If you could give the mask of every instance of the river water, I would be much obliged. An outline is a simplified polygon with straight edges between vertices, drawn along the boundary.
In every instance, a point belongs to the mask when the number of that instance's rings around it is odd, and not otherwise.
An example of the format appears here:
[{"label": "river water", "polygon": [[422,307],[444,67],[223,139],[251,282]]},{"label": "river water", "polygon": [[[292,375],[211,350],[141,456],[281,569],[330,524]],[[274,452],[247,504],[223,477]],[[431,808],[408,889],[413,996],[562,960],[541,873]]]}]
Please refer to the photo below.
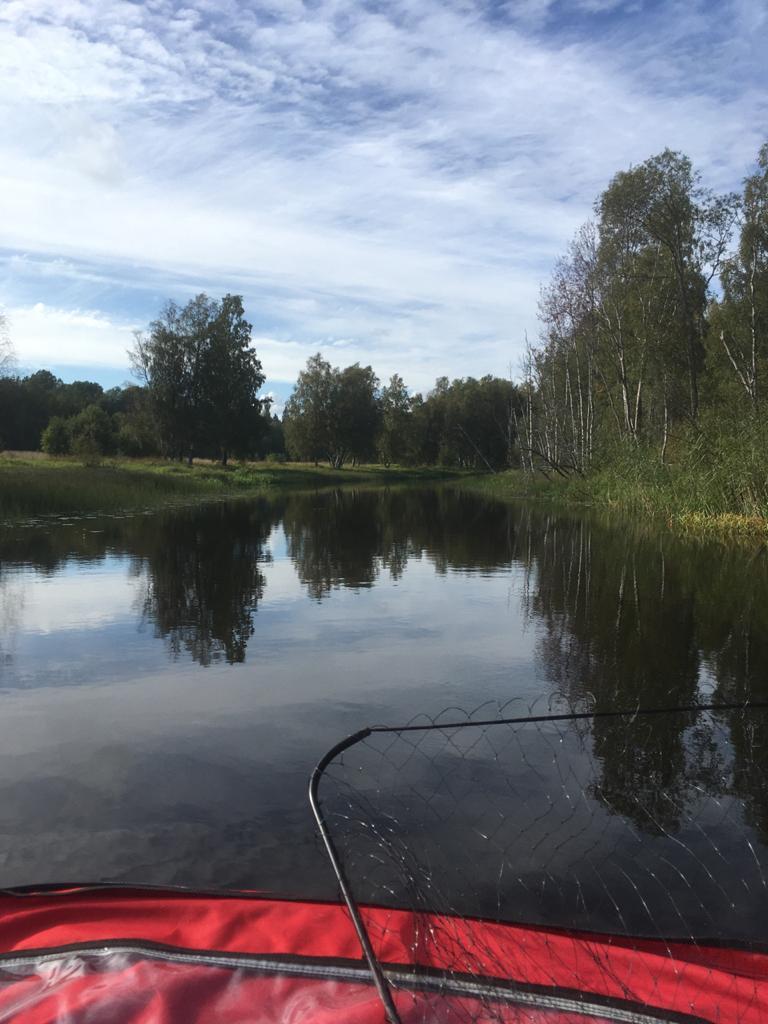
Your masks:
[{"label": "river water", "polygon": [[[306,801],[307,779],[314,764],[336,741],[366,725],[534,713],[656,707],[768,698],[768,573],[765,551],[683,541],[642,523],[555,512],[529,504],[504,504],[447,488],[328,491],[119,517],[71,519],[5,528],[0,542],[0,885],[102,881],[266,889],[290,895],[332,897],[335,892]],[[572,877],[580,895],[563,897],[560,910],[575,921],[586,892],[594,905],[607,875],[655,850],[646,870],[668,892],[678,875],[684,888],[711,886],[739,929],[765,889],[768,830],[768,754],[761,712],[586,720],[516,733],[514,745],[452,737],[428,735],[429,774],[421,770],[406,782],[419,807],[426,790],[457,805],[479,807],[468,785],[495,792],[488,766],[513,783],[487,812],[518,827],[502,841],[528,897],[517,904],[520,914],[535,918],[546,884]],[[388,748],[357,766],[374,783],[383,805],[416,763]],[[461,826],[444,814],[429,832],[441,850]],[[475,820],[470,829],[489,842],[486,827]],[[591,882],[572,865],[590,863]],[[422,826],[436,804],[417,812]],[[665,882],[658,871],[662,861],[673,874]],[[566,837],[571,863],[561,862]]]}]

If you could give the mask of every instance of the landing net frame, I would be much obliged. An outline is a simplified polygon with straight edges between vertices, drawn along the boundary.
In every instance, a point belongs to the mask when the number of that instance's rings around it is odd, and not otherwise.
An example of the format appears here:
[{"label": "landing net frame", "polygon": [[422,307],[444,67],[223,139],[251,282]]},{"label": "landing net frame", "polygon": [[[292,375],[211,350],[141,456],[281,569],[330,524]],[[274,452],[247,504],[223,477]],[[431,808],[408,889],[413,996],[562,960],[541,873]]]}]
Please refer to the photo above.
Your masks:
[{"label": "landing net frame", "polygon": [[[746,713],[768,710],[768,701],[745,701],[694,703],[680,705],[562,712],[532,713],[510,716],[503,714],[509,704],[500,707],[496,717],[474,717],[489,705],[482,705],[469,714],[460,708],[449,708],[436,718],[424,720],[424,716],[401,725],[382,725],[366,727],[348,736],[333,746],[320,760],[312,773],[309,785],[309,801],[325,850],[337,881],[340,892],[357,934],[363,954],[390,1024],[401,1024],[401,1017],[396,1006],[388,973],[376,951],[372,935],[365,919],[364,908],[356,893],[343,855],[339,849],[339,838],[330,822],[321,793],[322,784],[328,777],[329,768],[340,761],[344,754],[373,737],[408,737],[414,734],[462,732],[473,729],[491,729],[498,726],[515,727],[546,726],[583,723],[590,724],[615,719],[629,724],[664,716],[698,716],[704,714]],[[452,712],[464,718],[450,718]]]}]

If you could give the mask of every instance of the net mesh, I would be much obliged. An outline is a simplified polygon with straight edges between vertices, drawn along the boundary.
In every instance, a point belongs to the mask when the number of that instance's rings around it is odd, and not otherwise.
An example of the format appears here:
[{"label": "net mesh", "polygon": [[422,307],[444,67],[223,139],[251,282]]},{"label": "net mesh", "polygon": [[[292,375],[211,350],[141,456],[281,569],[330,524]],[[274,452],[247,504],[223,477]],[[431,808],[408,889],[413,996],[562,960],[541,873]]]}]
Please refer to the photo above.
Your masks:
[{"label": "net mesh", "polygon": [[[417,719],[406,727],[371,730],[324,765],[317,802],[341,869],[377,957],[386,958],[390,936],[404,927],[401,916],[367,912],[366,905],[411,910],[408,938],[411,962],[442,971],[445,978],[498,979],[513,985],[612,995],[637,1007],[663,1007],[699,1020],[748,1021],[757,1010],[760,983],[724,967],[723,957],[733,952],[763,955],[768,921],[768,825],[763,798],[768,760],[767,708],[760,706],[551,716],[551,707],[482,707],[467,715],[452,708],[435,720]],[[491,998],[462,1011],[461,1019],[509,1019]],[[541,1020],[541,1009],[529,1010],[520,1019]],[[623,963],[624,950],[633,952],[632,966]],[[516,926],[494,930],[487,922]]]}]

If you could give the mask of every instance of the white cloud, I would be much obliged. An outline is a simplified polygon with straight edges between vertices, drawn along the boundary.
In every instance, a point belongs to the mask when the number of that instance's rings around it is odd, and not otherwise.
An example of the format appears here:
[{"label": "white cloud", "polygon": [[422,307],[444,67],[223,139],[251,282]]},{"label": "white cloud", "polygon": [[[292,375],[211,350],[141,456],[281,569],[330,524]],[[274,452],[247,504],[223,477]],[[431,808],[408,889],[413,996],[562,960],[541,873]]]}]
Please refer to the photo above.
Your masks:
[{"label": "white cloud", "polygon": [[[672,2],[643,17],[641,2],[528,0],[508,6],[509,21],[486,19],[482,0],[395,0],[379,15],[350,0],[256,4],[245,0],[191,0],[183,7],[166,0],[25,0],[0,6],[0,65],[9,69],[0,85],[0,193],[3,197],[3,244],[10,249],[65,260],[68,268],[86,265],[77,302],[100,265],[112,282],[108,289],[92,280],[89,306],[108,310],[121,276],[146,280],[145,322],[165,295],[203,288],[241,290],[261,335],[264,365],[271,379],[284,380],[314,351],[345,341],[345,357],[372,363],[383,377],[397,369],[416,387],[426,387],[436,374],[504,372],[527,331],[534,332],[537,286],[612,173],[667,146],[687,151],[717,187],[734,187],[757,149],[767,107],[758,39],[765,24],[758,0],[736,0],[715,12],[707,4]],[[79,362],[89,361],[95,348],[125,365],[118,343],[123,326],[114,324],[101,334],[67,335]],[[50,297],[51,277],[41,275],[37,299],[66,307]],[[562,14],[583,19],[587,32],[565,31]],[[28,336],[14,334],[21,358]],[[14,305],[12,274],[4,298]],[[36,353],[46,357],[38,329]]]},{"label": "white cloud", "polygon": [[18,361],[23,365],[51,364],[80,366],[90,364],[96,367],[128,366],[126,352],[133,340],[134,325],[115,322],[100,312],[54,308],[38,303],[30,307],[10,307],[7,311],[10,331]]}]

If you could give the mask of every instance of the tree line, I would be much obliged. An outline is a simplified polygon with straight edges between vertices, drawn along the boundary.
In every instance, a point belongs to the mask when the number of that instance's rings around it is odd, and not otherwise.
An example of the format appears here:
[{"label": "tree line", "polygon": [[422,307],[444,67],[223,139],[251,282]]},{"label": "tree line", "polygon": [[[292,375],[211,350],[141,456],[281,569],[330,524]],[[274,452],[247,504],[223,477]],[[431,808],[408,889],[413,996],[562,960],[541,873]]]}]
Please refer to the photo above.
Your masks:
[{"label": "tree line", "polygon": [[527,347],[520,381],[497,377],[439,379],[427,394],[413,393],[396,373],[383,386],[371,366],[333,367],[320,352],[308,359],[279,420],[260,391],[266,380],[238,294],[214,300],[201,293],[182,307],[170,301],[132,347],[131,362],[140,384],[105,391],[93,382],[63,383],[45,370],[23,378],[10,375],[8,341],[0,328],[0,426],[0,444],[11,449],[43,448],[54,454],[97,452],[191,458],[267,457],[328,462],[334,468],[362,462],[452,466],[491,471],[512,467],[558,475],[584,474],[624,452],[650,453],[660,466],[712,441],[712,430],[752,431],[753,448],[761,448],[768,367],[768,142],[739,193],[717,194],[705,186],[687,156],[668,150],[616,175],[594,204],[594,218],[580,229],[540,294],[540,341]]},{"label": "tree line", "polygon": [[616,175],[594,204],[594,217],[579,230],[540,295],[540,341],[527,347],[519,383],[491,376],[453,380],[439,378],[430,393],[412,395],[397,374],[382,388],[370,367],[334,368],[319,354],[309,360],[285,409],[285,445],[294,458],[325,460],[338,467],[349,460],[452,465],[489,470],[513,467],[569,477],[640,454],[662,466],[671,461],[694,462],[734,466],[745,450],[755,455],[748,473],[726,475],[722,486],[738,499],[765,494],[765,461],[758,457],[768,443],[764,412],[768,366],[768,143],[764,144],[740,192],[719,194],[706,187],[687,156],[668,150]]},{"label": "tree line", "polygon": [[12,354],[7,339],[0,352],[0,415],[0,447],[10,450],[42,450],[54,455],[73,454],[92,459],[103,455],[156,456],[190,460],[196,456],[217,458],[226,464],[230,454],[251,458],[283,453],[282,424],[271,412],[269,400],[258,395],[265,379],[256,353],[251,344],[251,326],[245,319],[241,296],[229,295],[215,301],[201,294],[182,307],[170,301],[145,332],[137,333],[130,357],[139,383],[104,390],[100,384],[90,381],[64,382],[46,369],[24,377],[12,373]]},{"label": "tree line", "polygon": [[[148,387],[131,384],[105,389],[97,382],[80,379],[67,384],[46,369],[24,376],[0,377],[0,449],[15,451],[44,451],[53,455],[75,455],[87,459],[103,456],[147,457],[170,456],[173,452],[166,440],[156,418]],[[264,458],[275,452],[281,458],[284,451],[281,420],[270,413],[267,403],[262,404],[264,423],[256,423],[257,429],[241,443],[249,457]],[[208,455],[211,449],[202,448],[193,454]]]},{"label": "tree line", "polygon": [[449,465],[479,469],[499,468],[513,463],[517,432],[516,423],[522,407],[517,386],[512,381],[492,376],[450,380],[442,376],[428,395],[411,394],[397,373],[382,387],[371,366],[352,365],[342,369],[333,366],[319,353],[309,358],[286,405],[283,420],[287,452],[298,460],[326,461],[336,469],[348,463],[371,462],[410,465]]},{"label": "tree line", "polygon": [[128,456],[155,453],[154,438],[147,420],[142,389],[134,386],[118,387],[106,390],[96,382],[83,380],[65,383],[48,370],[40,370],[27,376],[8,376],[0,379],[0,445],[9,450],[36,450],[42,448],[56,455],[74,452],[85,454],[86,450],[97,448],[104,454],[120,451]]},{"label": "tree line", "polygon": [[182,307],[170,301],[145,332],[137,334],[130,356],[139,384],[105,390],[96,382],[80,381],[66,384],[45,369],[25,377],[7,376],[0,380],[0,444],[8,450],[43,450],[53,455],[73,454],[92,459],[102,455],[163,456],[175,459],[216,458],[225,464],[230,457],[326,461],[337,470],[350,463],[371,462],[491,469],[512,465],[522,404],[518,388],[512,381],[491,376],[453,380],[442,376],[428,395],[411,394],[398,374],[382,387],[371,366],[332,367],[319,353],[308,359],[280,420],[272,411],[269,399],[259,396],[266,377],[251,341],[251,326],[245,319],[241,296],[229,295],[214,301],[202,293]]},{"label": "tree line", "polygon": [[670,444],[694,438],[729,419],[759,425],[765,399],[764,377],[768,367],[768,142],[759,151],[756,170],[744,180],[742,192],[719,195],[706,187],[687,156],[668,150],[616,175],[594,204],[595,217],[580,229],[540,295],[541,341],[527,350],[522,385],[526,398],[521,447],[524,465],[565,474],[584,473],[616,452],[616,448],[653,450],[662,465],[670,454]]}]

